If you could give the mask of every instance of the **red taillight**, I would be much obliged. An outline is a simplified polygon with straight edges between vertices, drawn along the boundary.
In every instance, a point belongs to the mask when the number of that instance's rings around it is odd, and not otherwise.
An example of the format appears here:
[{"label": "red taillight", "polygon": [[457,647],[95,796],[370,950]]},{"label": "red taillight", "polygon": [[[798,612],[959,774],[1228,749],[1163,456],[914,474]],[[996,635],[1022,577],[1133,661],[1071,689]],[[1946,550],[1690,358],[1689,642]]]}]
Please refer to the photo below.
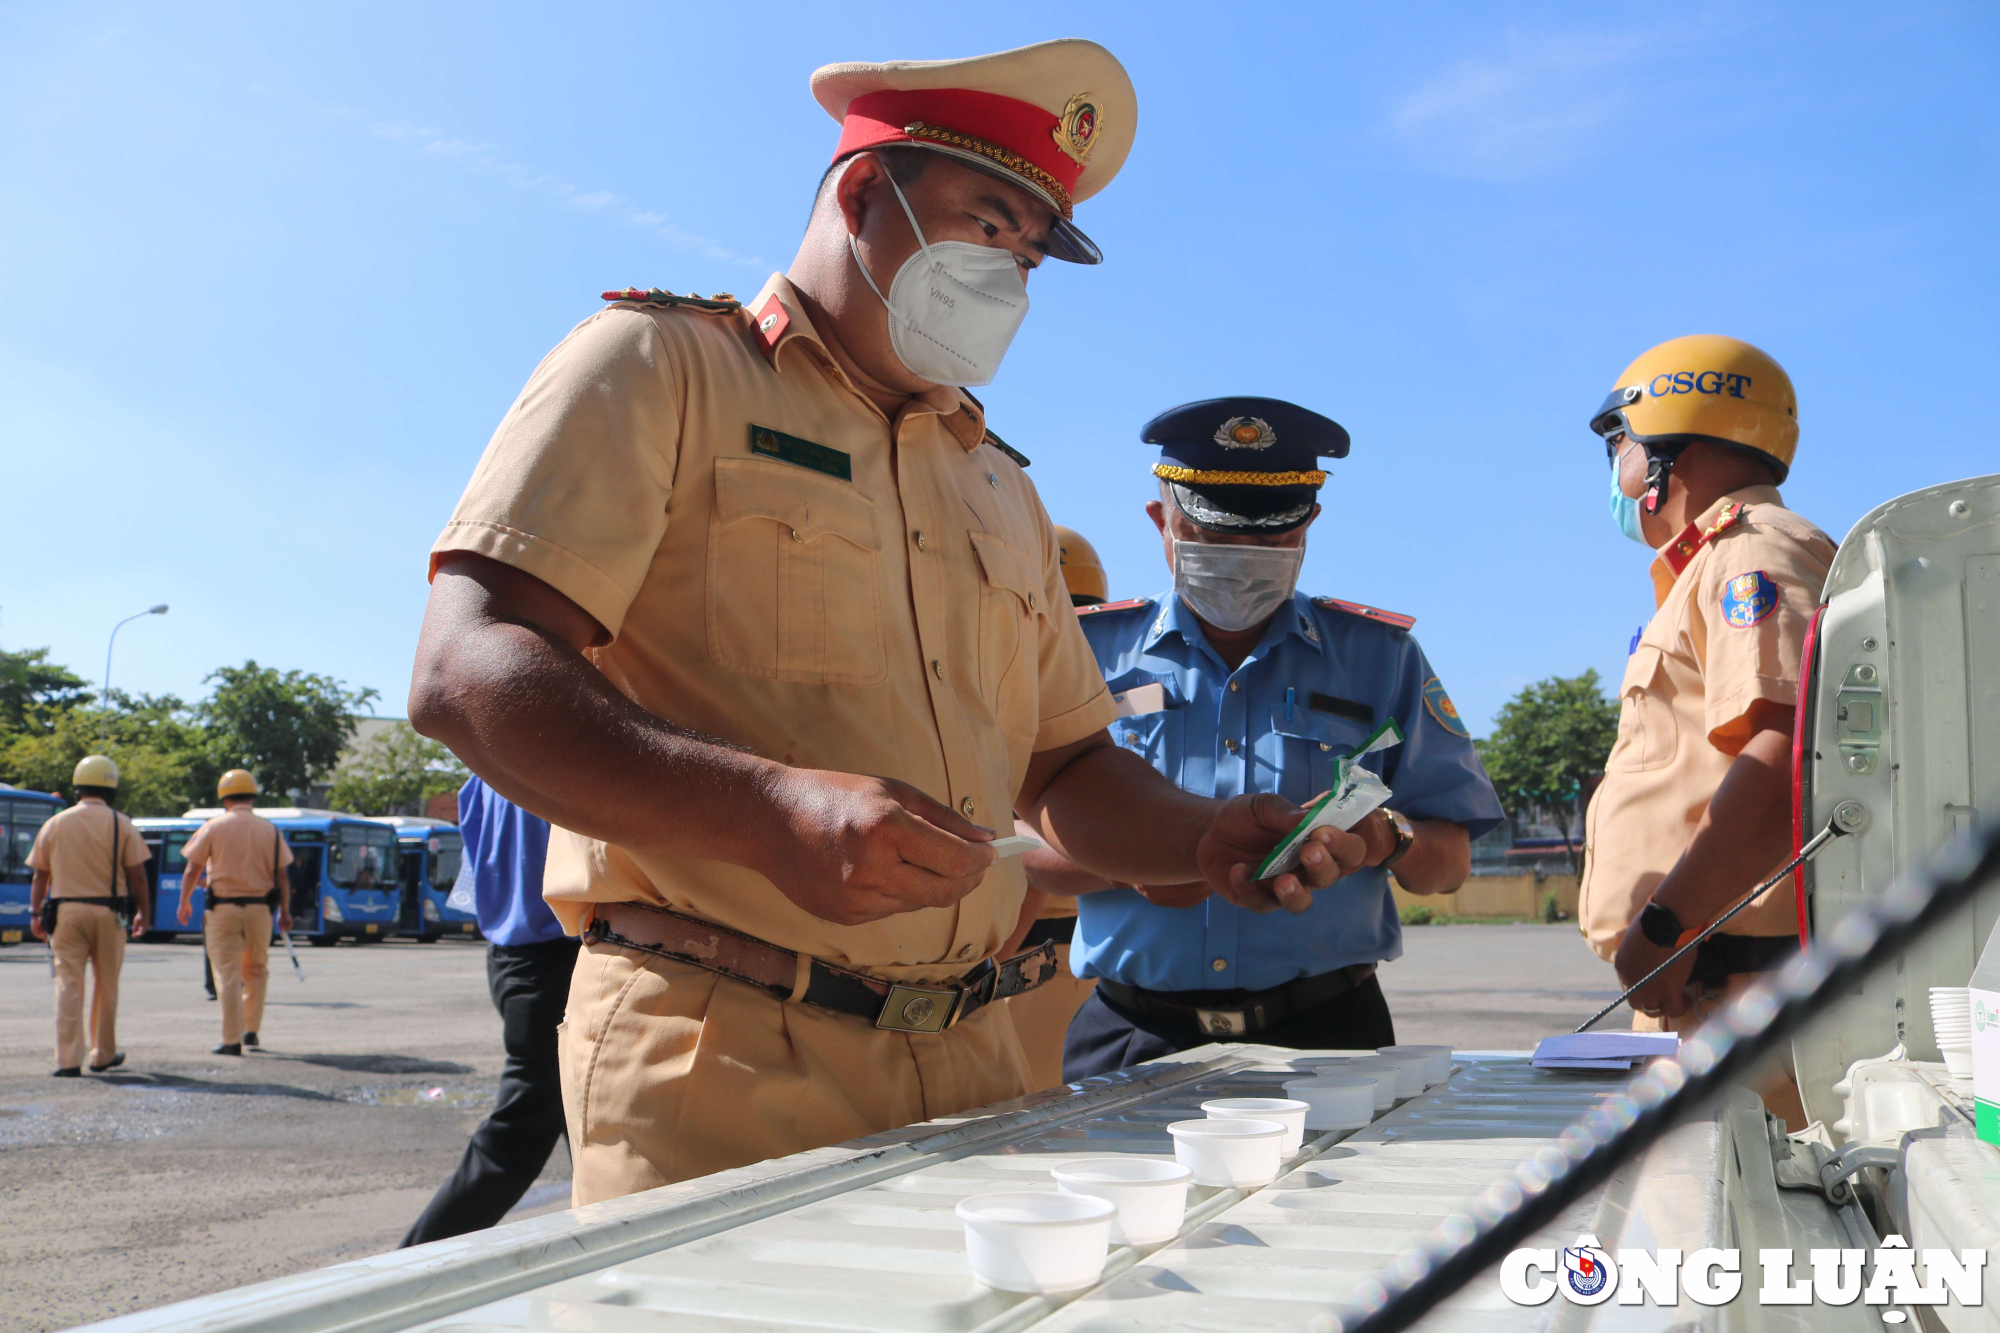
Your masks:
[{"label": "red taillight", "polygon": [[[1805,841],[1805,766],[1808,726],[1814,707],[1818,674],[1817,641],[1820,626],[1827,608],[1821,604],[1810,621],[1802,649],[1801,674],[1796,705],[1792,751],[1792,803],[1793,849],[1795,855],[1803,848]],[[1806,865],[1802,862],[1794,872],[1795,902],[1801,948],[1809,943],[1809,915],[1806,886]]]}]

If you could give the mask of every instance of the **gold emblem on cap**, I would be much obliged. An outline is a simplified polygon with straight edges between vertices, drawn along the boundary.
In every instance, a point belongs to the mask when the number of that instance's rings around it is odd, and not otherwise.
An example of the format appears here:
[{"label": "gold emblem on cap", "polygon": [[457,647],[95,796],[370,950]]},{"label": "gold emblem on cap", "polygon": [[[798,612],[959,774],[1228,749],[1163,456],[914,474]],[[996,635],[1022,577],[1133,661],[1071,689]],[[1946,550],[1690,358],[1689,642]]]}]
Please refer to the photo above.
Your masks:
[{"label": "gold emblem on cap", "polygon": [[1087,166],[1089,157],[1101,130],[1101,113],[1092,95],[1086,92],[1079,92],[1068,100],[1050,134],[1058,147],[1080,166]]},{"label": "gold emblem on cap", "polygon": [[1213,437],[1215,443],[1227,449],[1245,449],[1262,450],[1270,447],[1276,443],[1275,431],[1263,418],[1238,416],[1228,419],[1218,428]]}]

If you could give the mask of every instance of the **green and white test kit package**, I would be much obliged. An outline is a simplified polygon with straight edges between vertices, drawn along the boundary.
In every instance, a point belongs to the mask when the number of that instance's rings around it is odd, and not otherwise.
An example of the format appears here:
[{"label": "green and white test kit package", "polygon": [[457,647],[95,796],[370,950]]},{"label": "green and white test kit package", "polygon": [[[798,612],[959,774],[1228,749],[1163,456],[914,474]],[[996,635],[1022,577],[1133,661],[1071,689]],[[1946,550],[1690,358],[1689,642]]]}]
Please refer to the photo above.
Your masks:
[{"label": "green and white test kit package", "polygon": [[1315,829],[1329,826],[1346,831],[1387,801],[1392,793],[1380,777],[1360,765],[1361,756],[1401,743],[1403,735],[1394,719],[1386,720],[1360,747],[1339,759],[1333,787],[1310,806],[1305,817],[1272,851],[1251,878],[1260,881],[1295,870],[1307,836]]},{"label": "green and white test kit package", "polygon": [[2000,1144],[2000,923],[1996,923],[1979,957],[1969,984],[1976,1133],[1985,1142]]}]

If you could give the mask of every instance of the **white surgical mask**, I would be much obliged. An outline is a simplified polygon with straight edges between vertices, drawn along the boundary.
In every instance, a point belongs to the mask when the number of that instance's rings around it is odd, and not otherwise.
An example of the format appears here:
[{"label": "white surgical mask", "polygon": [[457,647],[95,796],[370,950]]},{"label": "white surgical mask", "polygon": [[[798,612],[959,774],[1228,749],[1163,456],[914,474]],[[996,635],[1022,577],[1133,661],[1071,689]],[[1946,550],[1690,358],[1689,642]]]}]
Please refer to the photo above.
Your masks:
[{"label": "white surgical mask", "polygon": [[1201,619],[1221,630],[1233,632],[1249,629],[1263,622],[1293,596],[1306,548],[1207,543],[1176,540],[1173,546],[1175,591]]},{"label": "white surgical mask", "polygon": [[892,350],[911,374],[938,385],[981,386],[991,382],[1028,309],[1028,295],[1014,255],[1008,250],[954,241],[928,244],[901,190],[891,178],[890,183],[918,239],[919,248],[899,269],[885,297],[861,256],[852,232],[848,236],[850,251],[865,280],[888,310]]}]

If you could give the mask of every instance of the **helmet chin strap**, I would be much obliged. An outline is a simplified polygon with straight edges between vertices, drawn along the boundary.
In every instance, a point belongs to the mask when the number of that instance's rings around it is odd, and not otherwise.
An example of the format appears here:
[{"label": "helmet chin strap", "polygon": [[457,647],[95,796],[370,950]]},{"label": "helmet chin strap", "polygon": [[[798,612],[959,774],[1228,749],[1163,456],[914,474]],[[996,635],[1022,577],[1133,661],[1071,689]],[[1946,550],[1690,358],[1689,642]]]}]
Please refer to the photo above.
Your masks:
[{"label": "helmet chin strap", "polygon": [[1647,448],[1648,467],[1645,480],[1647,489],[1640,503],[1644,513],[1650,516],[1656,516],[1665,499],[1670,472],[1678,454],[1678,450],[1670,451]]}]

